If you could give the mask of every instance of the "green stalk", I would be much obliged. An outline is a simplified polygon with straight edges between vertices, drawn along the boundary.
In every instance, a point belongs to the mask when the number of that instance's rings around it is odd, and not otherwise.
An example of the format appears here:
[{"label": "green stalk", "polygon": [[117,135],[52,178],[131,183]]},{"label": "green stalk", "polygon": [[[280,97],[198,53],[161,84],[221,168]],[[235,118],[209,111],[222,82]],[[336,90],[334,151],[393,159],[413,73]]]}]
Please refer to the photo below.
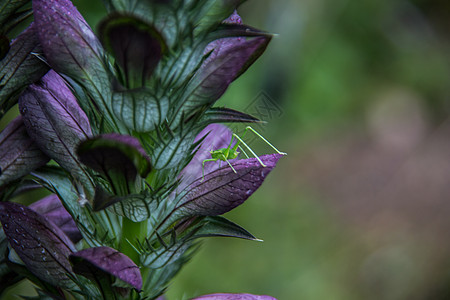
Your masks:
[{"label": "green stalk", "polygon": [[[122,231],[120,240],[119,245],[119,251],[120,251],[129,257],[138,265],[140,265],[140,259],[139,254],[136,250],[136,240],[143,241],[147,236],[147,231],[148,219],[141,222],[135,222],[123,216],[122,221]],[[152,182],[156,172],[154,168],[147,177],[147,182]],[[133,190],[133,193],[138,192]]]},{"label": "green stalk", "polygon": [[136,250],[136,240],[142,240],[146,237],[147,233],[147,221],[138,222],[134,222],[127,218],[123,216],[122,230],[122,234],[119,245],[119,250],[126,255],[131,259],[138,265],[140,264],[140,259],[139,254]]}]

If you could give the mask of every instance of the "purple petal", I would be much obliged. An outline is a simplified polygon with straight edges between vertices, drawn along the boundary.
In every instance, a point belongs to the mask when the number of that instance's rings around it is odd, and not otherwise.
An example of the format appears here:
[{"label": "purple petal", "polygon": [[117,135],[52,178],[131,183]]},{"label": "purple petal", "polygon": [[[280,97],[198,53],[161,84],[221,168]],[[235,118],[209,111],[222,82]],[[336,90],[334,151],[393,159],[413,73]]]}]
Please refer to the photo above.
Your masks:
[{"label": "purple petal", "polygon": [[75,248],[73,244],[67,236],[53,223],[27,207],[20,204],[9,202],[0,202],[0,220],[3,226],[3,229],[8,239],[10,244],[30,271],[39,278],[54,285],[70,288],[73,283],[68,276],[72,271],[68,258]]},{"label": "purple petal", "polygon": [[27,174],[31,171],[46,164],[50,160],[37,146],[30,138],[28,135],[21,116],[19,116],[12,120],[8,125],[0,134],[0,186],[19,178]]},{"label": "purple petal", "polygon": [[91,70],[102,61],[98,58],[101,56],[102,48],[98,40],[82,16],[69,0],[33,0],[33,9],[35,21],[38,29],[38,35],[40,40],[46,57],[52,68],[60,72],[76,78],[92,75]]},{"label": "purple petal", "polygon": [[139,291],[142,287],[142,277],[138,266],[126,255],[112,248],[106,247],[98,247],[94,248],[90,248],[79,251],[71,255],[70,259],[73,265],[73,269],[75,273],[80,274],[88,278],[95,280],[96,274],[95,269],[98,269],[106,273],[116,277],[129,285]]},{"label": "purple petal", "polygon": [[29,205],[29,208],[40,214],[46,218],[54,223],[75,243],[81,240],[82,236],[75,223],[71,215],[67,211],[62,204],[60,200],[57,195],[53,194],[44,198]]},{"label": "purple petal", "polygon": [[204,180],[199,179],[193,183],[191,188],[184,198],[186,198],[178,208],[182,215],[205,215],[210,216],[223,214],[233,209],[241,204],[252,194],[257,190],[271,170],[274,168],[282,154],[271,154],[259,157],[266,166],[264,168],[256,158],[252,158],[239,160],[232,163],[236,173],[227,165],[206,175]]},{"label": "purple petal", "polygon": [[228,18],[223,21],[223,23],[230,24],[242,24],[242,20],[240,16],[238,15],[236,10],[234,10],[234,12]]},{"label": "purple petal", "polygon": [[40,85],[51,94],[52,98],[41,104],[42,108],[50,111],[55,109],[55,113],[63,115],[68,118],[67,126],[71,126],[76,133],[82,138],[85,138],[92,135],[89,120],[85,112],[81,108],[77,100],[61,76],[51,69],[43,78]]},{"label": "purple petal", "polygon": [[[205,61],[204,60],[203,67],[212,60],[223,53],[226,50],[234,46],[235,45],[243,43],[246,39],[243,37],[235,37],[231,38],[224,38],[216,40],[208,44],[205,49],[204,52],[205,55],[211,53]],[[242,24],[242,18],[238,15],[236,9],[230,17],[223,21],[223,23],[228,24]]]},{"label": "purple petal", "polygon": [[249,68],[264,51],[270,41],[271,36],[260,36],[227,46],[219,55],[215,56],[201,67],[190,83],[189,97],[184,104],[183,109],[189,112],[200,106],[213,104],[217,99],[221,97],[231,83],[233,81]]},{"label": "purple petal", "polygon": [[228,38],[229,41],[223,43],[213,51],[216,53],[210,61],[203,66],[202,74],[209,76],[203,80],[205,81],[202,86],[207,86],[207,83],[213,83],[219,79],[228,85],[247,69],[264,51],[271,39],[269,36],[260,36],[247,40],[240,38]]},{"label": "purple petal", "polygon": [[90,125],[86,115],[69,89],[62,78],[52,70],[44,76],[40,85],[31,85],[21,96],[19,100],[19,109],[23,117],[24,123],[28,133],[42,151],[57,162],[67,170],[83,178],[84,172],[77,159],[75,153],[75,149],[79,142],[85,139],[91,135]]},{"label": "purple petal", "polygon": [[270,296],[262,295],[242,294],[234,294],[216,293],[218,294],[213,294],[201,296],[193,299],[191,300],[243,300],[278,300],[275,298]]},{"label": "purple petal", "polygon": [[[183,189],[197,179],[202,177],[202,164],[205,159],[211,158],[210,151],[228,147],[232,138],[232,131],[224,125],[220,124],[209,124],[195,137],[194,144],[204,138],[197,150],[194,156],[187,166],[181,171],[180,176],[182,181],[177,190],[181,190]],[[226,162],[218,161],[215,162],[211,161],[205,163],[204,174],[210,173],[221,167]]]}]

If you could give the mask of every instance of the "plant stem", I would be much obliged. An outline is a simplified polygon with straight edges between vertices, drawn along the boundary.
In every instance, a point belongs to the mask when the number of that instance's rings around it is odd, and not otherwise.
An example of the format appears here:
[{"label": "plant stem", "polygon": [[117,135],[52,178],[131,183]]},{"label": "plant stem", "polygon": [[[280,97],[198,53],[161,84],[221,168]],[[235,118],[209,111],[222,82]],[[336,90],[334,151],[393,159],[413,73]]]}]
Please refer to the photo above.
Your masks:
[{"label": "plant stem", "polygon": [[134,222],[124,216],[122,227],[122,234],[119,246],[121,252],[125,254],[137,264],[140,265],[140,259],[139,254],[133,246],[137,240],[142,240],[146,237],[147,231],[147,221],[139,222]]}]

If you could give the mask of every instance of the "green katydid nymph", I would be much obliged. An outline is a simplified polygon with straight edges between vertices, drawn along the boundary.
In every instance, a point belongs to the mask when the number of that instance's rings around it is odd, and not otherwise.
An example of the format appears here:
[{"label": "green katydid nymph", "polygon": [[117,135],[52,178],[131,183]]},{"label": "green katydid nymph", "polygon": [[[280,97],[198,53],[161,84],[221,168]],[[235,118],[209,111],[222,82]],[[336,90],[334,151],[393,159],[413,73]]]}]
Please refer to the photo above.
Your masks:
[{"label": "green katydid nymph", "polygon": [[[202,182],[204,179],[204,171],[205,163],[211,161],[223,161],[227,163],[235,174],[237,172],[229,161],[231,159],[235,159],[239,156],[240,152],[239,153],[238,148],[244,153],[247,158],[249,157],[240,144],[244,145],[263,167],[267,167],[266,166],[250,147],[244,142],[243,138],[248,130],[252,131],[255,134],[264,141],[279,154],[284,155],[288,154],[280,151],[269,142],[260,134],[250,126],[247,126],[241,138],[237,134],[233,133],[232,138],[227,148],[222,148],[215,150],[210,150],[211,158],[203,160],[202,165]],[[235,139],[237,140],[234,146],[232,146]]]}]

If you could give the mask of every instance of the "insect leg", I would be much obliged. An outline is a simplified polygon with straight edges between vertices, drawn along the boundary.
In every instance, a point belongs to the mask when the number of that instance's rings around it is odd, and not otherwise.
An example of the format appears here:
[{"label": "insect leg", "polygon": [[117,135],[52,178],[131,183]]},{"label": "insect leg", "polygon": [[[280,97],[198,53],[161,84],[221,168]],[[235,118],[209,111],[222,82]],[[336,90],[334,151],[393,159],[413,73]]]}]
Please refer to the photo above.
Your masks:
[{"label": "insect leg", "polygon": [[202,179],[201,181],[205,180],[204,179],[204,171],[205,163],[209,161],[216,161],[219,159],[215,159],[211,158],[212,159],[207,159],[203,160],[202,165]]},{"label": "insect leg", "polygon": [[222,154],[223,158],[222,160],[227,162],[229,166],[230,166],[234,173],[238,173],[236,171],[229,161],[225,156],[225,155]]},{"label": "insect leg", "polygon": [[283,155],[287,155],[287,153],[283,152],[280,151],[264,138],[264,137],[251,127],[249,126],[247,126],[244,132],[244,133],[249,129],[255,134],[259,137],[264,141],[271,147],[279,154]]},{"label": "insect leg", "polygon": [[241,142],[252,154],[258,161],[261,165],[261,166],[266,167],[266,166],[254,152],[240,137],[235,134],[232,135]]},{"label": "insect leg", "polygon": [[248,154],[247,154],[243,148],[244,147],[239,146],[239,149],[243,152],[247,159],[248,158],[249,158]]}]

